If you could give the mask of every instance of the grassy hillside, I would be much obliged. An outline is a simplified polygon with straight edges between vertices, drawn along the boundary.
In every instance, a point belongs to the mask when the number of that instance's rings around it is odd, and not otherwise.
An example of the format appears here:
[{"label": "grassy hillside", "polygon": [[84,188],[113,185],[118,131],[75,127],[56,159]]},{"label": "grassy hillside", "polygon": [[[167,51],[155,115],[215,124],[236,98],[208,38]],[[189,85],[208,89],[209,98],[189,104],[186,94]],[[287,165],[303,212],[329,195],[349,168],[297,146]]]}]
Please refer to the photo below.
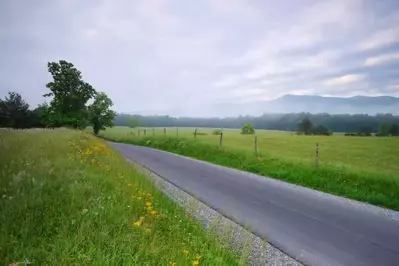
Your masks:
[{"label": "grassy hillside", "polygon": [[0,187],[1,191],[0,208],[0,265],[23,265],[23,262],[31,262],[35,265],[228,265],[238,265],[238,258],[229,251],[222,248],[213,236],[203,231],[202,227],[159,191],[143,176],[139,174],[123,158],[108,147],[104,142],[85,133],[60,129],[61,130],[0,131]]},{"label": "grassy hillside", "polygon": [[[145,138],[142,129],[139,138],[137,134],[137,129],[132,129],[117,127],[102,132],[103,136],[113,140],[153,147],[236,168],[276,178],[334,194],[394,209],[399,210],[399,150],[393,147],[399,147],[399,138],[355,137],[346,137],[341,135],[331,136],[297,136],[288,132],[268,131],[257,131],[260,156],[256,157],[253,150],[253,136],[242,136],[238,130],[224,130],[223,148],[218,148],[219,136],[212,134],[212,129],[201,129],[197,131],[207,135],[198,135],[194,142],[193,137],[193,129],[179,129],[178,135],[175,128],[167,128],[166,138],[163,134],[163,129],[156,128],[153,135],[152,129],[147,129]],[[320,147],[319,160],[319,167],[315,169],[315,145],[317,141]]]}]

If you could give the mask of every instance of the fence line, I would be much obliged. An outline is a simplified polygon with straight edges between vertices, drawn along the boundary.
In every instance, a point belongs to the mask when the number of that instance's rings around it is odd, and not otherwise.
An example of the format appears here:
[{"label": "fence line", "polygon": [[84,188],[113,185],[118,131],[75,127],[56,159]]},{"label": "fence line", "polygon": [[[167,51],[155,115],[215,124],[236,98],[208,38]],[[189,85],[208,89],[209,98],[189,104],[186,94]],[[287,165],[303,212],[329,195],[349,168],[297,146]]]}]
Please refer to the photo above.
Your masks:
[{"label": "fence line", "polygon": [[[259,156],[259,139],[257,135],[256,134],[253,138],[253,147],[254,153],[258,158]],[[319,143],[317,142],[315,146],[315,158],[314,156],[315,164],[315,168],[318,168],[319,164]],[[223,140],[224,136],[223,129],[221,129],[219,134],[213,133],[215,135],[219,135],[219,147],[223,147]],[[202,135],[204,133],[200,134],[199,134],[198,130],[196,127],[193,133],[194,137],[194,140],[196,140],[198,135]],[[179,138],[179,129],[177,126],[176,131],[176,138]],[[167,134],[167,129],[163,127],[163,135],[166,136]],[[147,129],[143,129],[143,134],[145,138],[147,135]],[[155,136],[155,128],[152,128],[152,136]],[[140,133],[141,131],[139,128],[137,131],[137,136],[140,137]],[[135,136],[134,132],[129,132],[130,135],[134,135]]]}]

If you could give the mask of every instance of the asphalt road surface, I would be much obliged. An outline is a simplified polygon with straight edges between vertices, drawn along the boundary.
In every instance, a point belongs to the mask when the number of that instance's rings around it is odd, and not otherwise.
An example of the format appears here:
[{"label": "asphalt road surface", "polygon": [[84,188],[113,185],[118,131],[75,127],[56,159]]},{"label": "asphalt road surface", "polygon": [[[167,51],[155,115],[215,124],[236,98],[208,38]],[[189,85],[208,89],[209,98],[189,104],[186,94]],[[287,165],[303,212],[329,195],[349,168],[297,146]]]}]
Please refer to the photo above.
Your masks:
[{"label": "asphalt road surface", "polygon": [[307,265],[386,265],[392,266],[399,265],[399,212],[392,211],[334,196],[269,178],[220,166],[149,148],[117,143],[109,143],[126,157],[143,165],[229,218],[243,225],[249,226],[256,235],[267,238],[270,243],[294,258]]}]

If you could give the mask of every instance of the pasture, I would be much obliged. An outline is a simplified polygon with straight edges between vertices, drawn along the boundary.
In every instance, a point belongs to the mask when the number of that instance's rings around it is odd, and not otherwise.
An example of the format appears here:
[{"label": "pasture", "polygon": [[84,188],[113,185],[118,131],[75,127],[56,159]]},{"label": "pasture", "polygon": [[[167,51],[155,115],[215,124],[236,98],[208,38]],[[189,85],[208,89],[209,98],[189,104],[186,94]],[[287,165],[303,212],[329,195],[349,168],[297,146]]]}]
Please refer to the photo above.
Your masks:
[{"label": "pasture", "polygon": [[1,190],[0,207],[0,265],[194,265],[242,265],[246,258],[239,257],[221,246],[216,238],[208,232],[187,213],[162,193],[145,177],[137,172],[124,158],[114,151],[103,141],[86,132],[74,131],[65,129],[47,130],[33,130],[13,131],[0,130],[0,186]]},{"label": "pasture", "polygon": [[[319,164],[347,168],[354,170],[391,174],[399,178],[399,137],[349,137],[342,134],[337,134],[330,136],[300,136],[296,135],[292,132],[265,130],[255,130],[258,137],[258,150],[261,155],[276,157],[295,162],[306,163],[312,165],[315,163],[315,144],[319,143]],[[223,137],[222,146],[227,148],[249,153],[254,153],[254,136],[250,135],[242,135],[238,129],[223,129]],[[198,128],[196,140],[197,141],[218,146],[220,139],[218,135],[211,135],[214,129],[208,128]],[[136,134],[140,129],[140,136],[144,137],[144,128],[134,129],[126,127],[117,127],[108,129],[104,132],[105,136],[113,137],[128,136],[130,131]],[[166,136],[190,139],[194,139],[194,128],[178,128],[178,134],[176,128],[166,128]],[[163,128],[154,128],[155,137],[163,137]],[[147,136],[153,136],[152,127],[145,130]]]},{"label": "pasture", "polygon": [[[114,127],[101,133],[106,138],[118,141],[150,146],[217,163],[269,176],[335,194],[399,210],[399,137],[350,137],[339,134],[328,136],[298,136],[291,132],[256,130],[258,142],[259,157],[255,156],[254,147],[254,135],[242,135],[238,129],[224,129],[222,147],[219,147],[220,136],[211,134],[214,129],[206,128],[198,128],[196,138],[194,142],[194,128],[166,128],[166,136],[163,128],[140,128]],[[186,149],[174,147],[163,142],[173,142],[173,139],[188,142],[192,149],[210,149],[218,155],[206,155]],[[236,162],[228,158],[222,159],[224,151],[243,157]],[[317,142],[319,146],[318,167],[315,166],[315,148]],[[145,142],[146,138],[153,142]]]}]

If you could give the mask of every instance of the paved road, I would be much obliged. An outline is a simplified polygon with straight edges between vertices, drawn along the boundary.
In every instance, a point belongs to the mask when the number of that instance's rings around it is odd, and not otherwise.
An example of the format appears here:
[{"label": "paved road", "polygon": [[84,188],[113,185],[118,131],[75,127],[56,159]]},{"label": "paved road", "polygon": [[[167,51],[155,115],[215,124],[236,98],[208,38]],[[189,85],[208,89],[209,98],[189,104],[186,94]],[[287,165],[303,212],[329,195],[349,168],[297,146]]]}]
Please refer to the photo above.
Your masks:
[{"label": "paved road", "polygon": [[385,265],[390,266],[399,265],[399,213],[356,202],[264,177],[215,165],[169,153],[149,148],[117,143],[109,143],[116,149],[129,158],[145,166],[218,211],[237,222],[250,226],[256,235],[267,238],[269,242],[278,248],[307,265]]}]

